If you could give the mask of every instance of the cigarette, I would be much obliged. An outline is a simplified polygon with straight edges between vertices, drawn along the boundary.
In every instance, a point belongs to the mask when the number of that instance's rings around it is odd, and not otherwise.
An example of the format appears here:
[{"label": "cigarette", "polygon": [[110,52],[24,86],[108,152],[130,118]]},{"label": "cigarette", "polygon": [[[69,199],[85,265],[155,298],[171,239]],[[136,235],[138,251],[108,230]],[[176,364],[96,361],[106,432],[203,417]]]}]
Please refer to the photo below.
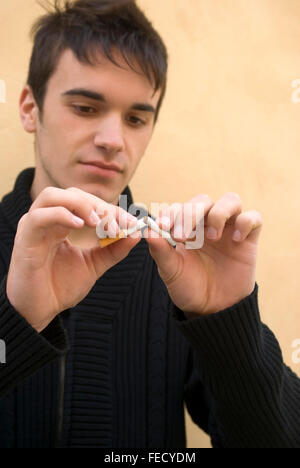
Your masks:
[{"label": "cigarette", "polygon": [[127,237],[123,231],[120,231],[119,235],[117,237],[113,238],[103,238],[99,239],[99,243],[101,248],[104,248],[122,239]]},{"label": "cigarette", "polygon": [[146,225],[143,219],[142,219],[138,221],[137,225],[132,228],[131,228],[127,230],[122,231],[125,232],[126,236],[128,236],[138,231],[143,229]]},{"label": "cigarette", "polygon": [[103,229],[101,222],[97,227],[96,231],[99,241],[101,248],[104,248],[122,239],[126,238],[132,234],[138,231],[143,229],[144,227],[148,227],[158,234],[165,238],[172,247],[176,247],[176,242],[172,238],[169,232],[160,229],[158,225],[152,218],[146,216],[137,222],[136,226],[127,230],[125,229],[121,230],[118,235],[114,238],[108,238],[106,233]]},{"label": "cigarette", "polygon": [[144,217],[144,223],[151,229],[155,232],[160,235],[167,240],[172,247],[176,247],[177,244],[176,243],[172,238],[169,232],[163,230],[159,228],[158,224],[151,218],[149,217]]},{"label": "cigarette", "polygon": [[104,230],[101,224],[101,223],[97,226],[96,231],[96,233],[99,239],[99,241],[101,248],[104,248],[122,239],[127,238],[127,237],[144,228],[146,225],[143,220],[139,220],[135,226],[127,230],[125,229],[121,230],[118,235],[114,238],[111,238],[107,237],[107,233]]}]

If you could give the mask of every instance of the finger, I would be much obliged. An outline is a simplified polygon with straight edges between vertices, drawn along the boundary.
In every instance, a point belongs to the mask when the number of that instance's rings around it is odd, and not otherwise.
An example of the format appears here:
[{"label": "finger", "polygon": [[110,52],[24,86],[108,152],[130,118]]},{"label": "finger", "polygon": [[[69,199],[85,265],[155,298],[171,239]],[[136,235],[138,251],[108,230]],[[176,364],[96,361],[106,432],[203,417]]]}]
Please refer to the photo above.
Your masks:
[{"label": "finger", "polygon": [[[72,213],[84,220],[86,225],[91,226],[95,226],[100,221],[99,217],[96,213],[96,207],[100,200],[78,189],[68,189],[66,190],[52,187],[48,187],[43,190],[31,206],[30,212],[40,208],[55,207],[63,207],[67,209]],[[104,211],[107,204],[103,202],[102,206]]]},{"label": "finger", "polygon": [[242,204],[239,195],[231,192],[224,195],[211,209],[207,215],[206,224],[207,226],[206,231],[206,235],[208,239],[215,241],[219,240],[222,236],[226,223],[228,223],[231,218],[233,218],[232,222],[234,223],[235,218],[242,212]]},{"label": "finger", "polygon": [[91,252],[93,258],[93,262],[98,279],[107,271],[114,266],[127,257],[132,249],[139,243],[142,237],[142,232],[137,232],[134,236],[130,236],[124,239],[119,240],[119,241],[109,245],[104,248],[98,247],[94,248]]},{"label": "finger", "polygon": [[144,236],[149,246],[149,250],[152,257],[157,264],[159,273],[161,277],[166,283],[172,279],[174,279],[175,274],[178,270],[178,255],[175,249],[164,239],[160,237],[159,238],[155,237],[157,236],[151,229],[147,228],[144,232]]},{"label": "finger", "polygon": [[197,231],[202,228],[203,220],[206,215],[213,205],[211,198],[207,195],[200,194],[184,204],[174,204],[167,210],[160,212],[159,218],[156,220],[158,225],[162,227],[162,229],[166,229],[169,221],[169,229],[174,240],[183,242],[189,239],[193,239],[197,235]]},{"label": "finger", "polygon": [[79,195],[85,197],[93,202],[94,206],[94,210],[100,219],[104,228],[108,235],[114,237],[119,231],[119,227],[122,229],[127,229],[137,224],[137,218],[129,213],[125,210],[118,206],[110,204],[99,198],[93,195],[83,191],[77,188],[71,188],[67,190]]},{"label": "finger", "polygon": [[[38,208],[55,207],[63,206],[76,215],[85,221],[88,226],[93,227],[97,225],[103,217],[108,216],[108,221],[115,219],[118,223],[122,209],[113,205],[109,204],[97,197],[74,187],[66,190],[52,187],[48,187],[44,190],[43,190],[32,205],[30,212]],[[122,220],[123,224],[128,225],[128,222],[133,220],[134,217],[128,214],[124,214]]]},{"label": "finger", "polygon": [[175,210],[175,203],[171,206],[166,204],[166,205],[160,208],[158,217],[155,220],[161,229],[166,231],[170,231],[174,224],[176,208]]},{"label": "finger", "polygon": [[203,229],[204,223],[204,219],[207,214],[211,208],[214,204],[212,200],[208,195],[200,194],[195,197],[188,202],[182,205],[182,210],[177,213],[176,216],[173,231],[174,229],[174,240],[181,241],[185,241],[188,239],[195,239],[196,235],[197,235],[199,230]]},{"label": "finger", "polygon": [[234,227],[233,240],[236,242],[242,242],[247,239],[256,242],[260,234],[263,223],[261,214],[257,210],[252,210],[243,213],[238,216],[235,223]]},{"label": "finger", "polygon": [[118,224],[115,218],[112,214],[111,212],[107,212],[107,213],[101,220],[98,224],[96,228],[96,232],[98,237],[103,239],[106,238],[110,238],[112,239],[116,238],[120,231],[119,225]]},{"label": "finger", "polygon": [[118,224],[121,229],[128,229],[132,227],[137,226],[136,225],[138,221],[137,217],[134,216],[129,213],[125,210],[119,207],[113,205],[112,208],[112,212]]},{"label": "finger", "polygon": [[[125,210],[118,206],[110,204],[99,198],[93,195],[76,188],[67,189],[82,196],[92,200],[95,205],[94,209],[100,219],[108,232],[114,234],[112,233],[118,232],[118,226],[122,229],[127,229],[136,225],[137,221],[137,218],[129,213]],[[117,227],[116,222],[118,225]]]},{"label": "finger", "polygon": [[[138,219],[128,213],[124,211],[125,212],[119,212],[118,221],[119,219],[119,225],[115,218],[116,214],[112,215],[112,212],[107,212],[105,216],[101,220],[98,224],[96,228],[96,233],[99,239],[113,239],[117,238],[120,234],[124,234],[124,238],[128,236],[124,232],[130,231],[134,226],[138,231],[139,223]],[[106,241],[103,245],[107,245]]]},{"label": "finger", "polygon": [[67,209],[63,207],[50,207],[48,208],[38,208],[25,214],[21,219],[18,226],[18,230],[16,238],[16,242],[21,242],[23,247],[34,247],[39,243],[44,241],[47,232],[54,232],[55,229],[57,239],[63,239],[67,236],[71,229],[80,229],[84,224],[84,220],[74,215]]}]

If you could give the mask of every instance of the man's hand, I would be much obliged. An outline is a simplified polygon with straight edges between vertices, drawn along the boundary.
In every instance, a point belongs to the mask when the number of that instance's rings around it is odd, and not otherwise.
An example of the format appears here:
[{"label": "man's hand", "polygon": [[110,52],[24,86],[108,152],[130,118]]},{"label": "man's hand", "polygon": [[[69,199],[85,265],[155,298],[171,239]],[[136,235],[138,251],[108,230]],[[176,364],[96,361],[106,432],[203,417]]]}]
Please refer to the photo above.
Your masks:
[{"label": "man's hand", "polygon": [[136,219],[120,208],[109,204],[94,196],[75,188],[65,190],[47,187],[36,199],[29,212],[22,217],[19,223],[14,245],[7,281],[7,297],[14,308],[40,333],[59,313],[78,304],[89,292],[97,281],[105,272],[125,258],[141,238],[136,234],[134,239],[128,238],[102,249],[97,246],[91,249],[80,249],[72,245],[67,237],[71,230],[81,228],[85,225],[91,227],[96,227],[100,219],[111,220],[107,223],[109,234],[113,228],[113,234],[118,233],[118,228],[127,228],[136,224]]},{"label": "man's hand", "polygon": [[[183,311],[187,317],[211,314],[217,312],[234,305],[252,293],[255,286],[255,276],[258,241],[262,226],[261,214],[256,211],[250,211],[242,213],[242,205],[239,195],[232,193],[227,193],[216,204],[206,195],[200,195],[192,199],[188,204],[203,204],[204,213],[205,239],[203,247],[197,250],[187,250],[183,244],[189,237],[175,237],[174,233],[178,232],[178,222],[182,228],[183,233],[183,213],[187,212],[182,205],[171,208],[166,212],[160,212],[156,222],[163,229],[171,229],[171,235],[178,243],[176,249],[170,246],[164,238],[150,237],[153,231],[147,230],[144,234],[149,245],[150,253],[157,264],[159,273],[167,288],[170,296],[175,305]],[[196,210],[190,211],[192,218],[192,230],[196,229]],[[162,217],[169,219],[169,227],[160,221]]]}]

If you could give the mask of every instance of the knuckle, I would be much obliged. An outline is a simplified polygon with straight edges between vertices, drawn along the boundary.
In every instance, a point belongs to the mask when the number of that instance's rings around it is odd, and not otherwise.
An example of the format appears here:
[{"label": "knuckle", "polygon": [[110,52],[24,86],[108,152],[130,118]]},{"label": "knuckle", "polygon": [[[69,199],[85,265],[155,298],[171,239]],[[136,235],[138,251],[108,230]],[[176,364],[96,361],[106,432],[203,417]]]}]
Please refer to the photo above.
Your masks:
[{"label": "knuckle", "polygon": [[262,219],[262,214],[257,210],[253,210],[254,216],[255,214],[258,218]]},{"label": "knuckle", "polygon": [[17,235],[18,233],[20,237],[20,233],[22,234],[25,230],[32,229],[30,230],[35,229],[35,227],[37,223],[39,218],[38,215],[39,209],[35,209],[30,211],[21,217],[18,224]]},{"label": "knuckle", "polygon": [[241,200],[240,195],[238,193],[234,192],[227,192],[226,196],[231,199],[235,201],[236,201],[240,202]]},{"label": "knuckle", "polygon": [[183,204],[181,203],[175,202],[170,205],[170,212],[176,213],[175,212],[182,210]]},{"label": "knuckle", "polygon": [[20,219],[18,224],[18,228],[22,228],[27,221],[28,219],[29,213],[27,213],[23,215]]},{"label": "knuckle", "polygon": [[46,197],[47,198],[52,196],[56,189],[57,188],[51,187],[46,187],[46,188],[42,190],[41,195],[42,197]]},{"label": "knuckle", "polygon": [[[110,206],[110,205],[103,201],[99,201],[96,206],[96,211],[98,215],[107,215],[112,209]],[[122,213],[124,210],[124,212],[126,211],[121,208],[115,207],[115,212],[118,213]]]},{"label": "knuckle", "polygon": [[197,201],[194,205],[195,210],[196,214],[199,213],[204,214],[204,213],[206,206],[206,205],[203,200],[201,201]]},{"label": "knuckle", "polygon": [[212,205],[213,203],[213,201],[211,197],[207,194],[199,194],[191,200],[191,202],[197,205],[198,204],[208,205]]},{"label": "knuckle", "polygon": [[67,188],[66,190],[70,192],[74,192],[79,193],[77,192],[82,192],[82,190],[81,190],[76,187],[72,187],[74,186]]},{"label": "knuckle", "polygon": [[261,213],[256,210],[253,211],[254,218],[255,216],[256,222],[260,225],[264,224],[263,223],[263,218]]},{"label": "knuckle", "polygon": [[210,225],[214,227],[219,228],[225,224],[231,217],[231,213],[230,210],[223,207],[218,206],[214,206],[208,215],[207,220],[209,224]]},{"label": "knuckle", "polygon": [[25,221],[30,223],[31,224],[36,222],[40,219],[41,211],[42,213],[41,208],[36,208],[28,213],[26,218]]},{"label": "knuckle", "polygon": [[65,190],[65,191],[71,199],[75,202],[84,199],[86,200],[86,192],[82,191],[82,190],[75,187],[71,187]]},{"label": "knuckle", "polygon": [[214,218],[218,218],[226,216],[227,212],[225,209],[218,205],[214,205],[208,214],[208,217],[209,219]]},{"label": "knuckle", "polygon": [[72,214],[64,207],[60,206],[58,206],[55,211],[57,217],[62,217],[66,215],[68,213]]},{"label": "knuckle", "polygon": [[[97,214],[103,216],[114,216],[116,217],[118,213],[122,213],[122,208],[116,207],[118,206],[110,205],[103,201],[99,201],[101,202],[98,202],[96,209]],[[125,214],[125,209],[124,212]]]},{"label": "knuckle", "polygon": [[204,194],[199,196],[199,201],[203,201],[202,200],[209,202],[213,202],[212,198],[207,194]]},{"label": "knuckle", "polygon": [[[63,190],[55,187],[51,187],[49,186],[42,190],[37,200],[38,200],[37,206],[44,206],[42,205],[48,206],[49,204],[56,203],[56,201],[60,195],[62,191]],[[34,210],[38,208],[35,208],[36,203],[34,203],[33,206]]]},{"label": "knuckle", "polygon": [[241,221],[244,220],[243,222],[248,225],[250,226],[254,226],[258,227],[262,226],[263,223],[262,214],[255,210],[251,210],[253,211],[246,212],[241,215]]}]

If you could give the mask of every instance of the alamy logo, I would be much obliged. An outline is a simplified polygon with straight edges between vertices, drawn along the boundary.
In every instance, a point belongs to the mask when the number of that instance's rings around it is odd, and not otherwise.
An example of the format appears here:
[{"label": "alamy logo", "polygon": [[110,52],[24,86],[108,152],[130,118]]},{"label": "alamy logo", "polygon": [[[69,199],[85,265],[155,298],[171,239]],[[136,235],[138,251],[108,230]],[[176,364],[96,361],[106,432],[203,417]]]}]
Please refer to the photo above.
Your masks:
[{"label": "alamy logo", "polygon": [[[204,244],[204,204],[200,202],[194,203],[185,203],[182,212],[182,205],[179,203],[174,203],[170,206],[168,203],[162,203],[152,202],[151,205],[150,213],[156,213],[163,212],[166,219],[171,219],[177,212],[176,221],[176,225],[174,232],[175,237],[185,237],[192,240],[185,242],[185,248],[188,250],[197,250],[202,248]],[[143,213],[143,217],[150,217],[147,207],[144,203],[133,204],[128,207],[128,200],[127,195],[119,195],[119,207],[128,212],[133,216],[137,216],[137,212]],[[109,222],[109,217],[102,219],[103,226]],[[156,236],[160,237],[163,231],[159,233],[156,231]],[[193,217],[194,219],[195,226],[193,226]],[[152,229],[154,229],[155,225],[152,225]],[[155,237],[153,233],[150,236]]]},{"label": "alamy logo", "polygon": [[292,343],[292,348],[296,349],[295,350],[292,355],[292,360],[294,364],[300,364],[300,339],[295,339]]},{"label": "alamy logo", "polygon": [[4,341],[2,340],[0,340],[0,364],[6,364],[6,346]]},{"label": "alamy logo", "polygon": [[0,80],[0,103],[6,103],[6,84],[4,80]]}]

